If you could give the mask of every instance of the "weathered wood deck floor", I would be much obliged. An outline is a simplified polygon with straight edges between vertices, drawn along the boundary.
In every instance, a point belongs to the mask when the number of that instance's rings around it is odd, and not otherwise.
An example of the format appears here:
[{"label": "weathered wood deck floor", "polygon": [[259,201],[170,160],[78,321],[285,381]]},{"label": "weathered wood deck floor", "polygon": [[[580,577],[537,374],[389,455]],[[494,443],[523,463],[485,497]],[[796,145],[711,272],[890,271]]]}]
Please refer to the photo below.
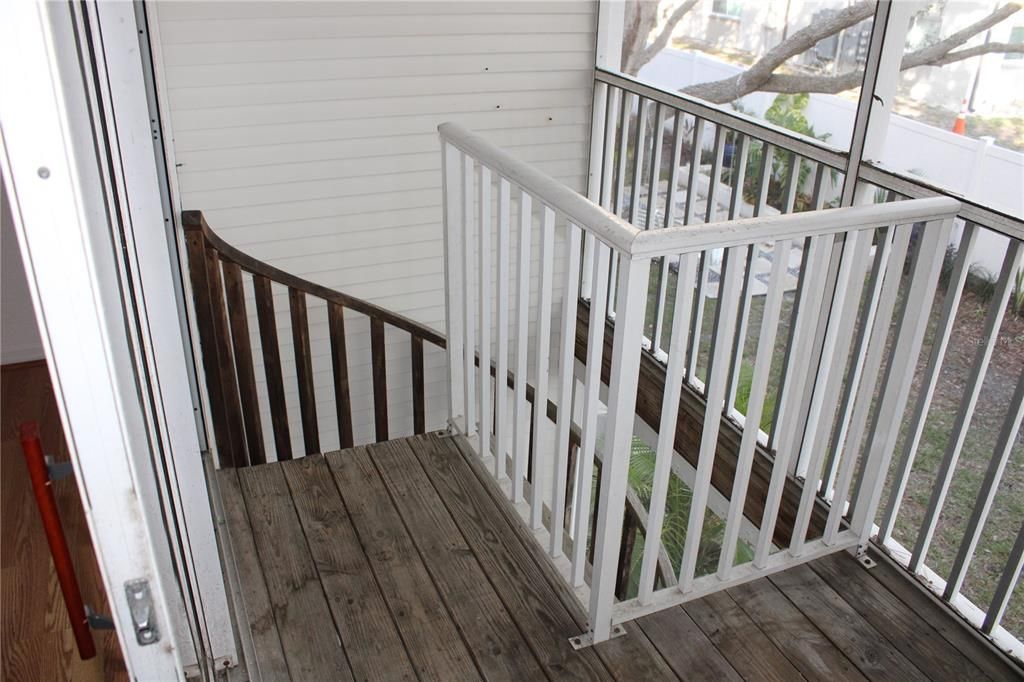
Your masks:
[{"label": "weathered wood deck floor", "polygon": [[847,554],[838,555],[647,617],[628,626],[628,635],[576,652],[567,639],[583,631],[585,618],[553,576],[540,550],[532,547],[512,511],[498,501],[451,439],[429,435],[285,462],[218,472],[221,493],[254,650],[246,661],[252,680],[538,679],[699,680],[1009,679],[1018,674],[887,564],[865,571]]}]

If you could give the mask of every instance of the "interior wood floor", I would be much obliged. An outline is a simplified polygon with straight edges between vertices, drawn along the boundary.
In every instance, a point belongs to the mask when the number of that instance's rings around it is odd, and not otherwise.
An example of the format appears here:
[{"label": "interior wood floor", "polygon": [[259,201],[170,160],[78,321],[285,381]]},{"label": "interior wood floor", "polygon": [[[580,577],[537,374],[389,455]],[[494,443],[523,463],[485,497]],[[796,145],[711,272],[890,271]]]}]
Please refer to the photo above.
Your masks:
[{"label": "interior wood floor", "polygon": [[567,641],[584,630],[585,617],[508,505],[498,501],[496,488],[453,438],[432,434],[217,474],[255,655],[247,662],[253,680],[529,679],[704,680],[885,680],[1010,679],[1019,674],[886,563],[866,571],[846,552],[643,618],[627,626],[628,635],[576,652]]},{"label": "interior wood floor", "polygon": [[[42,362],[5,366],[0,371],[0,510],[0,598],[0,640],[3,681],[72,680],[79,681],[128,679],[116,635],[112,631],[94,632],[98,656],[86,662],[79,658],[26,469],[17,430],[21,421],[38,421],[44,450],[61,462],[69,457],[46,365]],[[74,478],[66,478],[52,484],[85,602],[101,613],[110,613]]]}]

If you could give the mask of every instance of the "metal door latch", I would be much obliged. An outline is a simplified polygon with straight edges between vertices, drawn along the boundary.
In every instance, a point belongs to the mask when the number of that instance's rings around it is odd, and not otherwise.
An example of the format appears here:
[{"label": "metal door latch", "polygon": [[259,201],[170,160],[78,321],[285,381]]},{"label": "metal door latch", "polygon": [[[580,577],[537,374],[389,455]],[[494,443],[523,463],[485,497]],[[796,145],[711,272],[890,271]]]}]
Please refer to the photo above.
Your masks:
[{"label": "metal door latch", "polygon": [[150,645],[159,641],[159,631],[155,623],[152,594],[147,580],[142,579],[125,582],[125,591],[137,641],[140,646]]}]

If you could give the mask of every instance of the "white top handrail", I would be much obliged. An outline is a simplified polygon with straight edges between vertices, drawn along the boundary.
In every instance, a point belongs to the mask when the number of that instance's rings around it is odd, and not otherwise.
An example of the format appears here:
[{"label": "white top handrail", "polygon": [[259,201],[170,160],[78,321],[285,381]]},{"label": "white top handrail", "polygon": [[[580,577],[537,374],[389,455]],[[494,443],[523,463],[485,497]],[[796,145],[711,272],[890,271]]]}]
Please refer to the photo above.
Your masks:
[{"label": "white top handrail", "polygon": [[566,216],[575,224],[598,238],[609,246],[625,253],[629,253],[634,239],[641,231],[558,181],[471,131],[456,123],[446,122],[437,127],[442,139],[481,162],[513,183],[530,193],[533,197]]},{"label": "white top handrail", "polygon": [[692,226],[681,226],[652,230],[640,230],[551,177],[476,134],[455,123],[447,122],[437,126],[441,138],[495,171],[606,244],[631,257],[653,257],[755,243],[760,241],[833,234],[888,225],[930,221],[954,217],[961,207],[961,202],[949,197],[934,197],[860,206],[830,209],[735,220]]},{"label": "white top handrail", "polygon": [[961,207],[960,201],[946,197],[926,198],[860,206],[816,210],[804,212],[725,221],[692,226],[683,226],[640,232],[631,245],[630,254],[637,257],[669,255],[750,244],[757,242],[825,235],[876,228],[887,225],[897,225],[953,218]]}]

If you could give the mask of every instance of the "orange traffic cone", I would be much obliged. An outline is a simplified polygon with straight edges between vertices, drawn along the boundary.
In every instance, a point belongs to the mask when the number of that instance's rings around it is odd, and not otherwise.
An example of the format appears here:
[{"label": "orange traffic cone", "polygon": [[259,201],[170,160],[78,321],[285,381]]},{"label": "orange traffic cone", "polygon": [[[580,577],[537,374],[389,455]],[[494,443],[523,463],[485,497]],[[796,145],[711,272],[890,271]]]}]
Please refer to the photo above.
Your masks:
[{"label": "orange traffic cone", "polygon": [[952,132],[959,135],[966,135],[966,120],[967,100],[966,98],[962,100],[962,105],[953,125]]}]

